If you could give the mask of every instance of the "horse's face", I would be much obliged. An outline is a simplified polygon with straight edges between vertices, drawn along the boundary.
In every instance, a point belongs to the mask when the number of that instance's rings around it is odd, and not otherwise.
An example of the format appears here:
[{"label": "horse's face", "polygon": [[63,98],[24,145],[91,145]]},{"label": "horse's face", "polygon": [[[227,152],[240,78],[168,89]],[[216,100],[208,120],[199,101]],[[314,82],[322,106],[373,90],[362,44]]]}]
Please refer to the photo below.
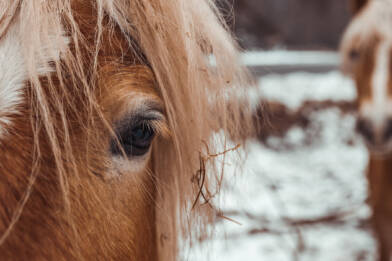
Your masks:
[{"label": "horse's face", "polygon": [[[26,68],[17,19],[0,39],[0,225],[1,239],[0,254],[6,260],[74,260],[103,258],[101,260],[155,260],[155,183],[151,168],[151,152],[157,139],[168,133],[165,118],[163,104],[156,87],[154,76],[149,67],[136,61],[132,54],[126,54],[127,44],[120,31],[107,37],[103,31],[103,44],[98,59],[93,94],[95,105],[82,99],[88,95],[70,87],[81,82],[67,82],[66,76],[63,91],[51,66],[55,61],[46,59],[44,46],[41,51],[43,55],[35,60],[45,97],[54,105],[61,95],[66,122],[53,118],[54,134],[61,150],[66,150],[67,139],[72,148],[72,155],[62,155],[65,159],[62,167],[67,176],[62,178],[57,175],[58,171],[57,159],[50,144],[51,134],[43,125],[39,132],[32,125],[36,124],[34,104],[31,104],[32,86],[28,81]],[[50,74],[57,94],[53,94],[45,77],[46,72]],[[84,35],[88,37],[96,34],[81,25]],[[88,67],[93,63],[92,57],[86,55],[84,61]],[[58,107],[53,106],[54,114],[49,112],[51,118],[59,114]],[[98,107],[102,115],[98,115],[91,106]],[[58,58],[62,60],[61,48],[58,48]],[[35,166],[37,154],[40,158],[39,166]],[[69,136],[62,133],[66,124]],[[69,196],[64,205],[64,191]],[[39,152],[35,151],[37,139],[39,143]]]},{"label": "horse's face", "polygon": [[[190,234],[196,238],[205,236],[206,226],[216,216],[215,209],[205,202],[215,195],[214,188],[219,188],[223,174],[220,168],[208,168],[208,176],[204,171],[205,160],[211,166],[215,166],[216,157],[226,145],[226,140],[211,139],[211,135],[219,129],[236,137],[243,137],[244,131],[252,133],[254,127],[250,106],[237,97],[245,97],[252,80],[238,61],[238,54],[230,34],[223,28],[212,2],[208,0],[60,0],[41,1],[20,0],[0,0],[0,260],[136,260],[140,261],[177,260],[180,237]],[[209,58],[213,54],[217,63],[212,67]]]},{"label": "horse's face", "polygon": [[359,11],[349,26],[342,40],[341,49],[343,64],[343,70],[352,77],[355,82],[357,88],[358,124],[358,129],[365,139],[371,150],[383,153],[388,152],[392,150],[392,47],[392,32],[390,29],[392,26],[392,2],[388,0],[380,1],[359,1],[354,1],[354,10]]}]

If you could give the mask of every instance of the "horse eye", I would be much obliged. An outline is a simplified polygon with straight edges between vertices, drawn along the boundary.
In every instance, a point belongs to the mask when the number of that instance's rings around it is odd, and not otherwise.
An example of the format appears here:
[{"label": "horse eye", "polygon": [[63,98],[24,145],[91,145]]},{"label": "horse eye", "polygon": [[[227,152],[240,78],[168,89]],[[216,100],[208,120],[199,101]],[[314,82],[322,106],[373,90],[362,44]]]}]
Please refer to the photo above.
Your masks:
[{"label": "horse eye", "polygon": [[350,59],[350,60],[354,61],[358,60],[360,56],[360,52],[356,49],[351,49],[348,55]]},{"label": "horse eye", "polygon": [[116,139],[112,139],[111,144],[111,150],[112,154],[117,155],[123,155],[123,150],[128,157],[137,156],[141,156],[147,153],[151,145],[153,139],[155,135],[154,129],[148,121],[143,121],[141,122],[131,123],[127,125],[119,127],[116,132],[118,141]]}]

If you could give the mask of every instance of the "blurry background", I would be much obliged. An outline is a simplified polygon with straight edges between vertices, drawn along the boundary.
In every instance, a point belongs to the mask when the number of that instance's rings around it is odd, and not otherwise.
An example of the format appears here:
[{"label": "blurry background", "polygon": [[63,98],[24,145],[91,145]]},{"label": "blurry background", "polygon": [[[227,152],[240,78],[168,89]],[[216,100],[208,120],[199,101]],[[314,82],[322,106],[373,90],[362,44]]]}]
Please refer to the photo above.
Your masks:
[{"label": "blurry background", "polygon": [[257,80],[257,86],[249,91],[249,98],[254,105],[256,120],[258,115],[258,105],[264,101],[270,103],[271,113],[270,124],[265,124],[262,132],[255,137],[250,137],[246,148],[247,158],[239,176],[231,176],[238,166],[226,165],[225,189],[219,203],[223,204],[222,211],[224,218],[218,218],[215,240],[201,243],[199,252],[185,253],[185,260],[205,261],[207,251],[211,260],[218,261],[351,261],[376,260],[376,243],[369,224],[370,211],[366,204],[367,188],[365,174],[368,158],[366,147],[355,131],[355,119],[352,102],[357,95],[352,81],[340,73],[338,49],[340,38],[351,17],[348,0],[236,0],[228,4],[220,4],[230,25],[244,50],[242,60],[251,69]]},{"label": "blurry background", "polygon": [[242,47],[246,49],[259,49],[283,47],[291,49],[336,49],[339,43],[340,37],[344,29],[350,18],[348,0],[241,0],[235,0],[229,4],[221,4],[223,10],[230,10],[225,12],[229,22],[240,42]]}]

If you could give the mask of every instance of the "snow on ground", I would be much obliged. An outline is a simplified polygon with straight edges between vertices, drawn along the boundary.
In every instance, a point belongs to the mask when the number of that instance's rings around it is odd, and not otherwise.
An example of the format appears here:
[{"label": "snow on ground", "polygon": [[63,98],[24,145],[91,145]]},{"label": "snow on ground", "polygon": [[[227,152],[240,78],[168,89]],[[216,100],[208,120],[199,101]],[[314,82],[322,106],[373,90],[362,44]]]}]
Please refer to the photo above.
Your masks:
[{"label": "snow on ground", "polygon": [[[353,115],[342,113],[337,107],[315,112],[309,116],[311,120],[310,131],[314,133],[311,145],[304,143],[304,138],[309,132],[297,127],[291,128],[284,138],[270,138],[267,143],[272,146],[267,147],[254,140],[248,142],[246,149],[247,157],[241,175],[233,176],[234,165],[226,165],[225,188],[220,198],[222,209],[225,215],[236,222],[223,219],[218,222],[214,239],[203,243],[185,259],[192,261],[210,260],[219,261],[326,261],[375,260],[376,243],[371,234],[368,222],[370,211],[365,202],[367,195],[367,187],[364,175],[368,158],[366,148],[354,132],[355,120]],[[281,77],[276,75],[264,77],[259,83],[259,89],[265,97],[285,102],[290,107],[299,106],[304,100],[353,100],[355,96],[352,83],[336,71],[327,74],[312,75],[304,73],[295,73]],[[291,143],[290,149],[273,149],[284,143]]]},{"label": "snow on ground", "polygon": [[321,74],[317,74],[305,72],[296,72],[285,75],[273,74],[267,75],[259,79],[257,88],[251,89],[249,97],[253,103],[257,104],[261,97],[270,101],[278,101],[284,103],[288,108],[293,109],[297,108],[306,100],[317,101],[328,100],[337,102],[340,101],[351,101],[355,99],[356,95],[356,91],[352,80],[344,76],[340,72],[334,71],[330,72]]},{"label": "snow on ground", "polygon": [[252,51],[244,52],[240,57],[243,64],[247,66],[278,66],[287,65],[291,66],[296,65],[316,66],[318,65],[327,66],[325,65],[334,66],[338,66],[340,63],[340,58],[338,53],[333,51],[297,51],[277,49],[278,50],[258,51]]},{"label": "snow on ground", "polygon": [[316,74],[301,72],[288,74],[284,76],[280,75],[269,75],[259,79],[259,89],[261,93],[261,96],[268,100],[271,100],[283,102],[290,108],[298,108],[305,100],[320,101],[324,100],[339,101],[351,101],[355,99],[356,95],[356,91],[352,81],[336,71],[323,74]]}]

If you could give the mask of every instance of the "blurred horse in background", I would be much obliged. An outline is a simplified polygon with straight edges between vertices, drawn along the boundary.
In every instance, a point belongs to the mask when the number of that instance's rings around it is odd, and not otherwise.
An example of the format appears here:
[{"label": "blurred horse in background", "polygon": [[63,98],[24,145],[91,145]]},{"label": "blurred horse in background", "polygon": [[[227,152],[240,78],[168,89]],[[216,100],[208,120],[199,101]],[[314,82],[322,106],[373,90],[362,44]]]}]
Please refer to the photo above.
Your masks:
[{"label": "blurred horse in background", "polygon": [[392,245],[392,0],[352,0],[352,8],[356,14],[346,31],[341,42],[341,54],[343,62],[343,70],[352,77],[356,84],[358,96],[356,102],[358,114],[357,128],[364,138],[369,149],[370,158],[367,173],[370,197],[369,202],[373,212],[373,224],[379,243],[379,256],[382,261],[390,260]]},{"label": "blurred horse in background", "polygon": [[[210,137],[217,129],[235,136],[243,129],[251,128],[251,118],[244,103],[239,104],[229,96],[244,91],[249,84],[248,73],[238,64],[236,46],[213,2],[208,0],[1,0],[0,6],[0,260],[176,260],[178,256],[178,243],[189,237],[196,238],[205,234],[205,225],[215,217],[214,210],[205,203],[212,188],[219,186],[221,172],[211,167],[207,176],[201,166],[209,155],[199,156],[205,152],[216,153],[219,148],[226,149]],[[210,64],[212,55],[216,64]],[[214,164],[214,156],[208,162]]]}]

